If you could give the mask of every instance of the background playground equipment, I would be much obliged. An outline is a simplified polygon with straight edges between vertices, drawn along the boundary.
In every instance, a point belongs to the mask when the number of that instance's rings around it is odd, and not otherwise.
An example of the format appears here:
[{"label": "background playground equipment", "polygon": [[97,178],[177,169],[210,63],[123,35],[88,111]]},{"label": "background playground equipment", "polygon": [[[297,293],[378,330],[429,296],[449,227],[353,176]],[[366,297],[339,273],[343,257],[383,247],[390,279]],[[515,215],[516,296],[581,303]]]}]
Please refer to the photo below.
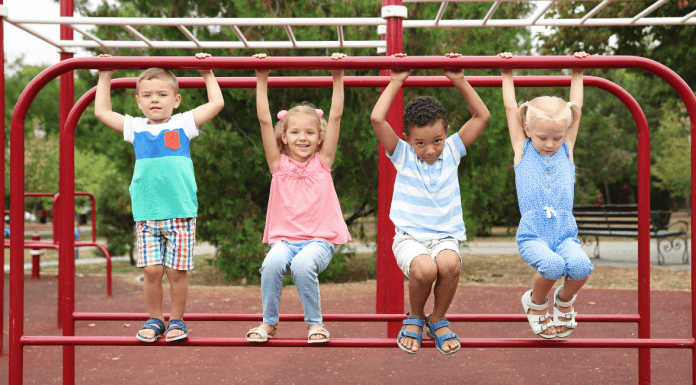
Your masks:
[{"label": "background playground equipment", "polygon": [[[188,58],[135,58],[122,57],[110,59],[72,59],[50,67],[30,83],[17,104],[12,122],[13,164],[20,165],[12,173],[12,190],[23,188],[24,171],[22,160],[24,149],[23,144],[24,120],[29,105],[40,88],[58,75],[79,68],[109,69],[114,68],[144,68],[152,66],[187,69],[205,68],[214,69],[290,69],[307,68],[386,69],[395,67],[415,69],[446,68],[490,69],[503,67],[557,69],[572,66],[586,68],[639,68],[657,75],[670,83],[683,100],[692,119],[692,133],[696,124],[696,98],[686,84],[671,70],[651,60],[634,57],[589,57],[580,62],[567,57],[518,57],[506,60],[495,57],[464,57],[454,60],[441,57],[378,58],[370,57],[346,58],[339,65],[324,57],[277,57],[260,60],[248,58],[212,58],[203,62]],[[601,79],[587,77],[586,84],[594,82],[619,97],[628,107],[636,121],[639,133],[638,208],[639,280],[638,299],[638,314],[614,315],[585,315],[577,317],[580,322],[638,322],[638,339],[567,339],[563,341],[545,341],[537,339],[462,339],[462,347],[626,347],[639,348],[639,375],[643,384],[650,381],[650,348],[681,348],[694,349],[693,329],[691,339],[650,339],[649,234],[649,204],[650,144],[649,132],[645,118],[635,100],[619,87]],[[22,378],[22,345],[63,345],[64,382],[74,383],[74,345],[135,345],[140,343],[129,337],[74,337],[74,321],[78,319],[140,319],[142,314],[94,315],[74,312],[74,276],[66,276],[61,284],[66,290],[63,305],[65,323],[62,337],[23,336],[23,282],[21,274],[15,268],[11,273],[10,383],[20,383]],[[404,318],[403,313],[403,277],[399,274],[399,282],[389,282],[385,277],[389,262],[383,240],[389,238],[390,224],[380,216],[378,241],[378,266],[384,266],[378,273],[378,311],[386,314],[352,315],[326,315],[327,320],[387,321],[395,323]],[[66,199],[60,203],[60,212],[70,214],[74,208],[74,159],[71,153],[74,146],[74,127],[86,105],[84,96],[69,113],[61,140],[62,156],[60,190]],[[394,347],[393,335],[385,339],[333,339],[326,346],[339,347]],[[524,315],[469,315],[449,315],[450,320],[484,322],[524,322]],[[192,338],[181,345],[190,346],[251,346],[242,338]],[[259,319],[257,315],[203,315],[189,314],[186,319],[242,320]],[[372,78],[373,85],[364,85],[359,77],[346,77],[346,86],[385,86],[389,78]],[[306,340],[278,339],[264,346],[306,346]],[[21,218],[24,202],[21,194],[12,203],[11,216]],[[71,234],[62,227],[59,240],[65,250],[75,244]],[[446,82],[438,83],[428,76],[429,82],[416,79],[405,86],[444,86]],[[311,86],[309,81],[272,79],[268,86],[278,86],[286,81],[295,85]],[[380,309],[381,296],[402,310],[389,313]],[[15,245],[11,250],[11,266],[23,259],[20,249]],[[568,77],[553,77],[545,85],[569,85]],[[11,221],[14,237],[23,232],[23,220]],[[516,78],[516,85],[537,86],[545,82],[537,78],[524,83]],[[488,86],[500,86],[500,77],[480,78],[482,84],[488,79]],[[380,188],[379,200],[387,207],[390,196]],[[75,261],[61,259],[69,274]],[[380,174],[381,186],[390,182]],[[220,86],[225,86],[226,78],[219,78]],[[395,300],[397,291],[401,293],[401,302]],[[471,79],[472,86],[482,86]],[[319,77],[314,86],[324,80]],[[692,171],[696,164],[692,159]]]},{"label": "background playground equipment", "polygon": [[[32,278],[39,278],[39,258],[41,249],[59,249],[58,232],[59,215],[58,217],[59,198],[60,194],[25,192],[24,197],[53,197],[52,208],[54,215],[52,223],[52,241],[40,241],[40,236],[36,239],[37,233],[33,236],[31,241],[24,240],[24,248],[32,248]],[[85,192],[75,192],[75,196],[85,196],[90,197],[92,213],[92,231],[92,240],[75,242],[75,259],[77,256],[77,247],[96,247],[102,251],[106,260],[106,278],[107,296],[112,296],[112,269],[111,256],[107,248],[96,240],[96,202],[95,198],[92,194]],[[10,248],[10,239],[5,239],[4,244],[4,248]],[[61,316],[60,310],[58,312],[59,316],[58,327],[62,327]],[[79,239],[78,231],[74,229],[75,239]]]}]

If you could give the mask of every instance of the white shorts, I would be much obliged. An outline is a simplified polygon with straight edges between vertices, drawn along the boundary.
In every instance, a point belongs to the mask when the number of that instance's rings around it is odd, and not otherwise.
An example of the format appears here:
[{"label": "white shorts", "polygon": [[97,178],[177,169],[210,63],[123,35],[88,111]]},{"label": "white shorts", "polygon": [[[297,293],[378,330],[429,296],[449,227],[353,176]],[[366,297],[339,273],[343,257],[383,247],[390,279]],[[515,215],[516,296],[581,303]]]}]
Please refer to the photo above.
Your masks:
[{"label": "white shorts", "polygon": [[[428,255],[434,260],[441,251],[446,250],[451,250],[455,252],[460,256],[459,245],[459,241],[453,238],[448,238],[424,241],[420,242],[408,234],[401,232],[397,228],[392,247],[396,261],[406,277],[411,277],[410,266],[413,260],[419,255]],[[460,258],[460,269],[461,267],[461,256]]]}]

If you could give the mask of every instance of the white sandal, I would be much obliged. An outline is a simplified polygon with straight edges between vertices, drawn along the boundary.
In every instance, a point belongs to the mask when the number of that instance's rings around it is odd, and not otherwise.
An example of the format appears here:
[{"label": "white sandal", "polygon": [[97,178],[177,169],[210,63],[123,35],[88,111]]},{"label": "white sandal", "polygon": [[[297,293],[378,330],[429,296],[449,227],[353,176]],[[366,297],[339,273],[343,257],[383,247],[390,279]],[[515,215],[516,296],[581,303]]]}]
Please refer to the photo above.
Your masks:
[{"label": "white sandal", "polygon": [[[556,328],[563,326],[567,328],[567,330],[561,333],[556,334],[557,337],[565,337],[572,333],[577,324],[575,320],[577,313],[574,309],[571,312],[565,313],[559,310],[556,306],[567,307],[571,307],[577,298],[576,294],[567,302],[560,300],[559,295],[564,285],[560,285],[556,290],[554,294],[554,318],[553,323]],[[568,320],[566,321],[560,321],[561,316]]]},{"label": "white sandal", "polygon": [[[269,339],[275,337],[276,331],[277,333],[277,328],[273,325],[268,325],[274,327],[273,332],[269,334],[263,329],[259,327],[255,327],[249,330],[246,334],[246,340],[249,342],[265,342]],[[261,338],[250,338],[250,334],[258,334]]]},{"label": "white sandal", "polygon": [[[329,332],[325,329],[323,324],[322,323],[320,328],[317,328],[308,330],[308,343],[324,343],[329,341]],[[325,336],[327,338],[315,340],[317,339],[312,339],[310,338],[314,335],[319,335],[317,334]]]},{"label": "white sandal", "polygon": [[543,334],[550,326],[554,326],[553,320],[550,322],[544,324],[540,323],[550,318],[548,311],[543,315],[529,314],[529,309],[539,311],[546,310],[548,305],[548,298],[546,298],[545,303],[541,305],[536,304],[531,300],[532,290],[525,292],[521,300],[526,315],[533,332],[543,338],[548,339],[552,339],[556,337],[556,334]]}]

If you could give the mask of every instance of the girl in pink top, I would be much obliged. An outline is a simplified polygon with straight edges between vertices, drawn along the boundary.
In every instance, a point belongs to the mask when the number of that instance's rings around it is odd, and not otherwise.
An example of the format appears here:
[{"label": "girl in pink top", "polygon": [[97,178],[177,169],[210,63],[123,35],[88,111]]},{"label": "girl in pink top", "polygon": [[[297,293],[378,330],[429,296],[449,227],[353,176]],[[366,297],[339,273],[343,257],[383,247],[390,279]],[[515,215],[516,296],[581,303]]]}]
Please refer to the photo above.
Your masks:
[{"label": "girl in pink top", "polygon": [[[333,93],[329,120],[323,119],[323,111],[308,104],[303,104],[277,114],[279,121],[273,128],[267,93],[270,70],[257,70],[257,112],[261,128],[264,148],[272,179],[263,242],[272,245],[260,269],[263,309],[263,324],[249,330],[246,335],[247,341],[264,342],[275,336],[279,319],[279,306],[284,275],[289,272],[292,276],[299,294],[308,326],[308,343],[323,343],[329,341],[329,333],[322,323],[318,275],[328,266],[336,246],[348,242],[351,238],[344,220],[331,176],[331,169],[337,146],[344,101],[343,70],[331,70],[333,79]],[[337,61],[346,55],[333,53],[332,58]],[[256,54],[255,58],[264,59],[266,54]]]}]

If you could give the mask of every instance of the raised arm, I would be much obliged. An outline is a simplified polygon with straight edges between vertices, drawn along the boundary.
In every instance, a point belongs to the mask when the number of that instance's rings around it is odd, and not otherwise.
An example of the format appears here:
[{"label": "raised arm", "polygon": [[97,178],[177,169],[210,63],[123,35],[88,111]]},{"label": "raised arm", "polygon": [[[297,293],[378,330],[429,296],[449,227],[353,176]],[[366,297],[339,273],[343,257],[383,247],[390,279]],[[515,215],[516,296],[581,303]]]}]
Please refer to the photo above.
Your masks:
[{"label": "raised arm", "polygon": [[[95,97],[95,116],[108,127],[123,133],[125,117],[121,114],[113,111],[112,106],[110,93],[111,89],[111,81],[114,70],[100,70],[98,74],[98,80],[97,91]],[[101,57],[109,57],[112,55],[98,55]]]},{"label": "raised arm", "polygon": [[[508,126],[511,142],[515,155],[514,165],[521,161],[526,136],[521,121],[519,109],[515,96],[515,90],[513,78],[513,70],[505,68],[501,69],[502,79],[502,92]],[[502,53],[498,55],[503,58],[509,58],[513,55],[509,53]]]},{"label": "raised arm", "polygon": [[[577,108],[578,113],[576,119],[568,129],[566,133],[565,140],[568,145],[571,152],[571,161],[572,159],[572,151],[576,142],[578,133],[584,96],[583,69],[579,68],[573,68],[571,71],[570,103]],[[579,59],[589,56],[586,52],[577,52],[573,55]]]},{"label": "raised arm", "polygon": [[[331,168],[335,156],[340,130],[340,125],[344,107],[344,98],[343,69],[331,70],[333,81],[333,90],[330,114],[326,131],[323,138],[322,145],[319,153],[327,166]],[[338,61],[347,55],[340,53],[334,53],[331,58]]]},{"label": "raised arm", "polygon": [[[280,153],[274,131],[268,100],[268,81],[270,70],[256,70],[257,80],[256,93],[257,115],[259,120],[264,148],[269,168],[272,173],[280,159]],[[260,59],[266,58],[266,54],[257,54],[252,57]]]},{"label": "raised arm", "polygon": [[[481,133],[487,124],[490,118],[490,113],[482,100],[465,78],[462,69],[442,69],[445,76],[452,81],[456,89],[461,93],[465,100],[472,115],[471,119],[468,121],[459,129],[458,134],[465,147],[469,147],[473,142]],[[455,59],[461,56],[459,53],[450,53],[445,56]]]},{"label": "raised arm", "polygon": [[[208,122],[218,114],[224,106],[224,99],[220,88],[212,71],[213,70],[199,70],[205,82],[207,91],[208,103],[202,105],[194,109],[193,112],[194,120],[197,127],[199,127]],[[203,53],[198,53],[195,57],[201,60],[211,56],[209,54]]]},{"label": "raised arm", "polygon": [[[392,103],[403,84],[410,74],[410,70],[391,69],[391,81],[378,100],[372,112],[370,119],[374,130],[381,144],[389,154],[393,154],[399,141],[398,137],[386,120],[386,117]],[[401,56],[395,56],[402,57],[406,54],[396,54]]]}]

